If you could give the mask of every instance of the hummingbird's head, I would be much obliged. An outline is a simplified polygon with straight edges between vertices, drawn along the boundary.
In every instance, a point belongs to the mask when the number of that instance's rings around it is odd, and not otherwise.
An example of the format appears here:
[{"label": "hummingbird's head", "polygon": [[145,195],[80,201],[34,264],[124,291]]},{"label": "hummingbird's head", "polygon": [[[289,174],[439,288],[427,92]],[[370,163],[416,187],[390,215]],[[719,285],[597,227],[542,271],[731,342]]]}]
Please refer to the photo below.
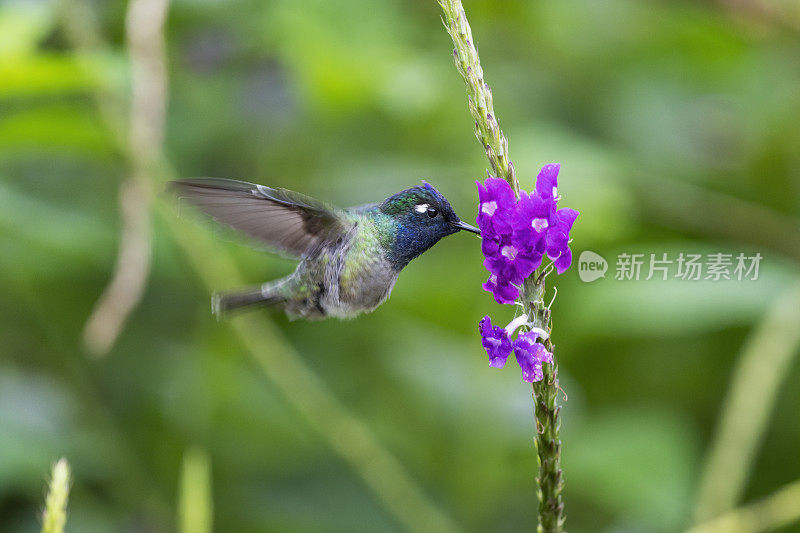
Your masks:
[{"label": "hummingbird's head", "polygon": [[392,218],[396,231],[396,237],[390,252],[391,260],[401,268],[411,260],[431,247],[443,237],[464,230],[479,234],[478,229],[461,221],[445,197],[426,181],[423,185],[404,190],[388,198],[380,205],[379,210]]}]

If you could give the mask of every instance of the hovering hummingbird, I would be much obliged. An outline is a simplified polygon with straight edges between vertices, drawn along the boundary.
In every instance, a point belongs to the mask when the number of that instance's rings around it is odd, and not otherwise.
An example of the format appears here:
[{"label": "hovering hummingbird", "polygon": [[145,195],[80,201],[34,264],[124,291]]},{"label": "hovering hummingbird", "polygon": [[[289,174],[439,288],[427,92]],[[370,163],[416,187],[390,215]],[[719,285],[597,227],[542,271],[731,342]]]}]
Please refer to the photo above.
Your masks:
[{"label": "hovering hummingbird", "polygon": [[460,220],[447,200],[428,183],[398,192],[380,203],[339,210],[297,192],[240,181],[210,178],[175,180],[171,184],[179,199],[185,199],[219,222],[237,229],[275,249],[301,259],[295,271],[288,276],[237,292],[214,294],[213,311],[218,317],[232,310],[252,306],[279,305],[291,318],[320,319],[330,316],[345,318],[373,310],[388,298],[400,272],[410,261],[433,246],[443,237],[464,230],[480,234],[478,229]]}]

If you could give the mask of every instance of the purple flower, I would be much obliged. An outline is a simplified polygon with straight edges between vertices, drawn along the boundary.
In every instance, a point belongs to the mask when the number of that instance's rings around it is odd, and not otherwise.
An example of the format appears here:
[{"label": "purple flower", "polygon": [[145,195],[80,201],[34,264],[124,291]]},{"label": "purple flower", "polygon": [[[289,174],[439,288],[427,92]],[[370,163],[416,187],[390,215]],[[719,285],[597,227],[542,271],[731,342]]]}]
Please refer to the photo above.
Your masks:
[{"label": "purple flower", "polygon": [[505,329],[498,326],[492,326],[490,316],[485,316],[479,323],[479,327],[482,338],[482,345],[486,350],[489,357],[489,365],[496,368],[503,368],[509,355],[512,350],[512,344],[508,333]]},{"label": "purple flower", "polygon": [[497,368],[503,368],[512,349],[523,374],[523,379],[528,382],[535,382],[543,379],[543,371],[542,364],[546,362],[553,363],[552,355],[537,339],[542,335],[547,336],[543,330],[535,330],[519,334],[516,340],[512,342],[510,338],[519,327],[528,324],[528,315],[519,315],[505,328],[492,325],[490,317],[486,315],[479,323],[479,327],[482,338],[482,343],[489,357],[490,365]]},{"label": "purple flower", "polygon": [[477,222],[481,231],[482,243],[481,248],[485,257],[484,265],[491,274],[489,280],[483,284],[484,289],[493,293],[496,300],[501,303],[512,303],[519,295],[518,286],[539,267],[546,253],[554,263],[559,275],[571,265],[572,253],[568,245],[570,231],[579,212],[571,209],[557,209],[558,196],[557,179],[560,165],[553,164],[544,166],[538,176],[534,192],[530,194],[520,190],[520,198],[518,202],[510,185],[503,179],[490,177],[482,184],[478,181],[480,207]]},{"label": "purple flower", "polygon": [[534,332],[527,332],[520,334],[514,342],[514,352],[518,363],[522,371],[524,381],[529,382],[536,382],[543,379],[543,374],[542,363],[546,362],[553,363],[552,355],[541,343],[537,342],[538,334]]}]

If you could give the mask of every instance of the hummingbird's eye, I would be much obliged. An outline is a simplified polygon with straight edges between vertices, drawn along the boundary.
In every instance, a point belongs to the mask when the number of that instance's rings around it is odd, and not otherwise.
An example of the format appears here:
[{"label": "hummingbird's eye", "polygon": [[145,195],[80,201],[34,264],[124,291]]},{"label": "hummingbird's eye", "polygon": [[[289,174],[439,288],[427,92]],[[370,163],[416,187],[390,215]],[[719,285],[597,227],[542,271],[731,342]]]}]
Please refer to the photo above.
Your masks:
[{"label": "hummingbird's eye", "polygon": [[431,218],[435,218],[438,214],[438,210],[432,207],[429,207],[426,212],[429,217]]}]

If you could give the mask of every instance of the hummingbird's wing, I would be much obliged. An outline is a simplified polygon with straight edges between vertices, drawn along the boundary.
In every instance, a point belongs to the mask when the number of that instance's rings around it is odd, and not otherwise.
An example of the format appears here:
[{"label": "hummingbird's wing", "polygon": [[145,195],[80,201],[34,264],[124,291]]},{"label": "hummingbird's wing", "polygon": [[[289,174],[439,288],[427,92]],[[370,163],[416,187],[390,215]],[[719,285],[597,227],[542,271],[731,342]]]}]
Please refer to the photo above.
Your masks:
[{"label": "hummingbird's wing", "polygon": [[277,249],[299,257],[304,256],[325,243],[334,241],[346,235],[354,226],[354,222],[342,217],[339,212],[310,197],[284,189],[278,189],[241,181],[213,178],[193,178],[173,181],[169,184],[179,199],[185,199],[219,222],[241,231]]},{"label": "hummingbird's wing", "polygon": [[363,213],[372,210],[376,208],[381,204],[377,203],[369,203],[367,204],[363,204],[356,206],[348,207],[346,211],[353,213]]}]

